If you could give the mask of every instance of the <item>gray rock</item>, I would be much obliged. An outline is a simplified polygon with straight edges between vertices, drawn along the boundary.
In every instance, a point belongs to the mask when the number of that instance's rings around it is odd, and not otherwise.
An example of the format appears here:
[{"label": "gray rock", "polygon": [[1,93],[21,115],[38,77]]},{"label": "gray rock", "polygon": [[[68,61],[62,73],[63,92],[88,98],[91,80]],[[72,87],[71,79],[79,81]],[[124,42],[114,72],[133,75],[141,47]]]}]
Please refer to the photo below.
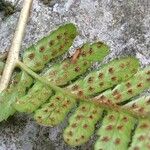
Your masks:
[{"label": "gray rock", "polygon": [[[109,45],[111,50],[111,54],[107,57],[106,62],[111,59],[125,55],[133,55],[140,59],[142,65],[144,66],[150,64],[150,48],[149,50],[150,42],[150,16],[149,12],[150,6],[150,0],[132,0],[132,2],[128,0],[61,0],[56,2],[52,7],[43,5],[40,1],[34,0],[31,15],[26,30],[26,34],[24,40],[22,44],[22,52],[27,47],[49,33],[53,29],[57,26],[63,23],[69,22],[73,22],[78,26],[79,34],[74,43],[70,51],[71,55],[73,51],[73,48],[79,46],[86,41],[91,41],[100,40],[105,42]],[[66,121],[54,128],[40,126],[35,123],[31,116],[23,114],[22,115],[18,114],[8,120],[8,121],[0,123],[0,150],[67,150],[71,150],[75,149],[84,150],[88,149],[91,150],[94,143],[95,136],[92,137],[90,141],[81,147],[73,148],[70,147],[65,144],[62,137],[62,133],[68,122]],[[0,53],[8,50],[11,42],[19,14],[19,12],[17,12],[11,16],[3,21],[0,18]],[[22,8],[22,1],[19,2],[17,7]]]}]

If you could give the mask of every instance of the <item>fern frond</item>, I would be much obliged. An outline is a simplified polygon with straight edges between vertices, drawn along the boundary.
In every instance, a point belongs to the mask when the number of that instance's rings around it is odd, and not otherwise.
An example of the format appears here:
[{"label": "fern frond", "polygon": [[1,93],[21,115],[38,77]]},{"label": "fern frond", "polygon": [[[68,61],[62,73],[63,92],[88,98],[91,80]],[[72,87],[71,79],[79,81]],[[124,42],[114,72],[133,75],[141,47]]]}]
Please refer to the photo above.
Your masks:
[{"label": "fern frond", "polygon": [[[100,42],[98,42],[91,45],[87,43],[81,48],[80,53],[81,53],[75,63],[71,63],[71,60],[66,60],[60,64],[60,63],[55,65],[46,72],[44,76],[46,78],[53,83],[57,85],[61,85],[65,84],[69,81],[82,74],[86,72],[89,67],[95,62],[99,60],[100,61],[107,55],[109,51],[107,45],[104,44]],[[43,92],[45,85],[39,82],[36,82],[33,87],[24,97],[20,98],[18,102],[14,104],[15,109],[21,112],[32,112],[34,111],[48,99],[51,95],[51,90],[52,89],[48,88]],[[48,94],[43,95],[43,93],[50,93],[47,95]],[[36,89],[37,87],[38,91],[36,92],[35,88]]]},{"label": "fern frond", "polygon": [[[49,126],[55,126],[62,122],[70,111],[75,107],[75,111],[69,119],[69,123],[63,133],[64,141],[71,146],[78,146],[88,141],[95,130],[95,126],[98,121],[103,121],[97,133],[98,138],[94,147],[97,150],[137,150],[142,149],[146,150],[150,149],[149,139],[150,141],[150,122],[149,118],[150,110],[150,96],[144,96],[134,100],[130,98],[138,95],[150,87],[150,66],[139,70],[139,63],[137,59],[133,57],[127,57],[114,60],[103,66],[98,70],[91,72],[85,77],[80,78],[94,62],[103,60],[105,56],[109,53],[109,49],[107,45],[101,42],[97,42],[93,44],[87,43],[80,48],[77,49],[71,59],[66,59],[62,62],[56,63],[50,68],[44,68],[49,61],[63,54],[68,50],[77,34],[76,27],[72,24],[67,24],[60,27],[49,35],[27,49],[23,56],[23,62],[18,60],[17,63],[18,67],[23,70],[20,73],[16,72],[8,89],[0,93],[0,122],[7,119],[10,116],[14,114],[16,110],[20,112],[26,112],[30,113],[34,112],[34,118],[39,124]],[[0,60],[0,76],[2,72],[4,64]],[[37,74],[38,70],[42,73],[42,77]],[[47,72],[42,72],[43,69],[47,69]],[[72,82],[72,85],[66,86]],[[103,112],[106,112],[105,117]]]}]

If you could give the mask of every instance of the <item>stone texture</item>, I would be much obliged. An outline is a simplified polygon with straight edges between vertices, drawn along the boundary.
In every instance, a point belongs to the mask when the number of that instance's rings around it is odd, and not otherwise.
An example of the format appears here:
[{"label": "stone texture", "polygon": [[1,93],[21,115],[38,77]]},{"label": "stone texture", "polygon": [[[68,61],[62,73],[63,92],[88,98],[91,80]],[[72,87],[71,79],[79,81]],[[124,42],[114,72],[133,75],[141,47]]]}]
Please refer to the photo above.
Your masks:
[{"label": "stone texture", "polygon": [[[139,58],[143,66],[150,64],[150,17],[150,1],[148,0],[126,0],[62,0],[53,2],[53,7],[44,5],[38,0],[34,0],[31,15],[26,30],[26,34],[24,40],[22,44],[22,51],[31,44],[35,42],[42,37],[47,34],[53,29],[57,26],[63,23],[67,22],[71,22],[75,23],[78,27],[79,31],[79,35],[76,39],[73,46],[70,51],[70,54],[72,54],[74,48],[80,45],[86,41],[90,41],[101,40],[105,42],[109,45],[111,50],[111,54],[107,57],[106,61],[118,57],[125,55],[134,55]],[[89,142],[84,145],[80,147],[74,148],[69,147],[63,142],[62,135],[63,130],[67,124],[67,121],[66,121],[57,127],[53,128],[39,126],[32,120],[32,116],[30,116],[23,114],[22,115],[18,114],[8,120],[8,121],[0,123],[0,150],[70,150],[77,149],[81,150],[92,149],[92,145],[94,142],[95,136],[93,136]],[[0,19],[0,52],[8,51],[11,42],[19,14],[17,11],[16,13],[12,15],[4,20]],[[18,11],[22,6],[22,1],[20,0],[17,5]],[[8,0],[15,4],[17,0]],[[1,13],[0,17],[2,17]]]}]

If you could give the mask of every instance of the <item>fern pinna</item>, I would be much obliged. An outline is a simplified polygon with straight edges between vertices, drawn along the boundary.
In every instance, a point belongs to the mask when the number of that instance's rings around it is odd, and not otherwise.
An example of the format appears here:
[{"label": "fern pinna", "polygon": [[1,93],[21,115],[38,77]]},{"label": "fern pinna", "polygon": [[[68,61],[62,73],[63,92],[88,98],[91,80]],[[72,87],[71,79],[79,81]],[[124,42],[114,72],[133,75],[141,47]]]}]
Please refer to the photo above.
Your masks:
[{"label": "fern pinna", "polygon": [[[63,136],[66,143],[72,146],[78,146],[88,141],[95,131],[95,125],[101,121],[101,125],[96,133],[98,137],[93,148],[96,150],[128,150],[150,149],[149,138],[150,140],[150,122],[149,118],[150,108],[150,96],[148,95],[134,98],[150,87],[150,66],[143,68],[145,69],[140,69],[139,63],[136,58],[129,56],[118,58],[104,65],[98,69],[87,74],[88,68],[92,66],[93,63],[102,61],[109,53],[109,49],[107,45],[101,42],[90,43],[86,43],[82,46],[76,49],[75,53],[71,58],[67,58],[61,62],[57,62],[51,68],[47,64],[48,62],[53,60],[67,51],[72,44],[77,34],[76,27],[70,23],[60,27],[49,35],[30,47],[24,52],[23,59],[23,64],[26,68],[26,69],[20,65],[21,71],[15,71],[9,87],[0,94],[0,121],[6,120],[9,116],[13,115],[16,111],[29,113],[33,113],[34,118],[38,124],[46,126],[55,126],[62,122],[68,114],[74,107],[75,109],[68,121],[68,125],[64,131]],[[4,63],[0,61],[0,74],[1,74]],[[40,76],[34,73],[33,71],[40,73]]]}]

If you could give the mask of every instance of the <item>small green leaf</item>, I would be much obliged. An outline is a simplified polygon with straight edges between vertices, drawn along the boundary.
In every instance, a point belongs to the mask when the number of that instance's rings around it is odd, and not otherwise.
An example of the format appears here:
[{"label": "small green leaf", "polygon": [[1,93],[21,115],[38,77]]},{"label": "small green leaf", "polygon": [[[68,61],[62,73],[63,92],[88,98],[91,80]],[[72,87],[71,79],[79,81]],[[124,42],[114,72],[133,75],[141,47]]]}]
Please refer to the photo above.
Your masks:
[{"label": "small green leaf", "polygon": [[131,110],[136,113],[141,114],[141,116],[146,116],[150,115],[150,96],[144,96],[140,97],[130,102],[123,106],[123,108],[129,108],[127,109]]},{"label": "small green leaf", "polygon": [[27,89],[31,86],[32,82],[32,78],[24,72],[17,74],[16,76],[12,81],[12,83],[11,83],[9,88],[4,91],[0,93],[0,122],[7,119],[7,118],[15,113],[15,109],[13,107],[13,103],[19,98],[25,94],[26,90]]},{"label": "small green leaf", "polygon": [[72,146],[77,146],[82,144],[88,141],[90,137],[94,132],[95,128],[95,123],[101,118],[102,114],[102,109],[99,109],[99,106],[96,106],[95,104],[87,102],[81,102],[79,107],[77,108],[75,113],[70,117],[69,121],[69,125],[65,130],[63,136],[66,143]]},{"label": "small green leaf", "polygon": [[139,123],[135,131],[133,138],[132,143],[129,149],[130,150],[150,150],[150,120],[145,119],[141,119],[140,121],[139,119]]},{"label": "small green leaf", "polygon": [[35,44],[29,47],[24,53],[23,58],[23,62],[34,71],[38,71],[44,68],[45,64],[49,62],[52,59],[59,56],[68,50],[72,44],[75,37],[76,37],[77,33],[76,27],[72,24],[70,23],[59,27],[58,29],[52,32],[49,36],[45,37],[39,41]]},{"label": "small green leaf", "polygon": [[113,90],[108,90],[105,92],[94,98],[94,100],[99,101],[101,101],[111,103],[118,103],[123,102],[130,99],[131,98],[139,94],[150,87],[150,67],[145,67],[147,68],[142,69],[139,71],[131,78],[125,82],[123,82],[115,87]]},{"label": "small green leaf", "polygon": [[127,150],[130,139],[131,133],[135,125],[136,121],[133,117],[131,117],[126,114],[124,114],[116,112],[108,112],[107,116],[105,117],[102,123],[102,125],[98,131],[98,135],[99,137],[96,142],[95,145],[94,150],[98,150],[102,149],[107,150]]},{"label": "small green leaf", "polygon": [[46,100],[47,100],[52,93],[52,90],[47,86],[42,86],[44,85],[39,82],[33,86],[26,95],[25,95],[21,97],[15,102],[13,106],[14,106],[14,107],[17,111],[22,112],[26,111],[29,112],[33,112],[33,110],[37,109],[37,106],[40,106],[42,102],[43,104],[45,101]]}]

